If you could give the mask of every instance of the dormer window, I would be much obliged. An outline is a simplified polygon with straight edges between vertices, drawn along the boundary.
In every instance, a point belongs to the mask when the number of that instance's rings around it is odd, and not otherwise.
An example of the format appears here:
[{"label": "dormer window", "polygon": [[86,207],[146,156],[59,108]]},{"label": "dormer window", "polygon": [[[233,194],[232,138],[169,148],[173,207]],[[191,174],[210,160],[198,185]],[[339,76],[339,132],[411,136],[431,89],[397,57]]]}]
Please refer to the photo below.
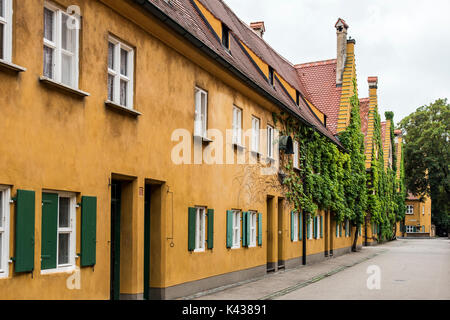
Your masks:
[{"label": "dormer window", "polygon": [[300,103],[300,95],[299,91],[296,91],[296,103],[299,107]]},{"label": "dormer window", "polygon": [[222,45],[228,50],[230,50],[229,43],[229,29],[226,25],[222,23]]},{"label": "dormer window", "polygon": [[273,68],[269,66],[269,84],[272,86],[274,86],[274,72]]}]

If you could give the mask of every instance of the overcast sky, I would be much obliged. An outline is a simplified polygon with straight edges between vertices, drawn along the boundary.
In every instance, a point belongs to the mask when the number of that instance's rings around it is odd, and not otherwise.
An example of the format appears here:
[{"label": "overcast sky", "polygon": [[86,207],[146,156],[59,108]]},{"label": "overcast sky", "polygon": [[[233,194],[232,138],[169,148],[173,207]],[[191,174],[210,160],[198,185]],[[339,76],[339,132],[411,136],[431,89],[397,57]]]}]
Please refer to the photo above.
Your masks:
[{"label": "overcast sky", "polygon": [[414,0],[248,0],[224,0],[242,21],[248,24],[254,21],[264,21],[266,28],[264,38],[275,50],[294,64],[336,58],[336,32],[334,26],[338,17],[342,17],[350,27],[347,34],[356,40],[356,60],[359,97],[368,97],[367,76],[379,76],[378,93],[379,110],[383,121],[385,111],[390,110],[395,112],[394,120],[396,123],[422,105],[428,104],[439,98],[450,98],[450,0],[418,1]]}]

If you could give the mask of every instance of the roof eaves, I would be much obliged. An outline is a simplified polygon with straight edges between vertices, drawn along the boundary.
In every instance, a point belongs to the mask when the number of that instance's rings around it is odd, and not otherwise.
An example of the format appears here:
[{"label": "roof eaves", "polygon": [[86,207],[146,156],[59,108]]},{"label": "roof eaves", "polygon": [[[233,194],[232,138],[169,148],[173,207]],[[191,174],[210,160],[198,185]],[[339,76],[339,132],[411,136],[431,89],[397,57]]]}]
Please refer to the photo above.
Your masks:
[{"label": "roof eaves", "polygon": [[336,138],[336,141],[332,139],[318,129],[316,125],[308,122],[301,116],[295,112],[289,107],[275,97],[268,91],[261,87],[236,67],[227,61],[212,49],[205,44],[159,8],[148,0],[132,0],[164,23],[170,26],[173,30],[181,35],[191,43],[212,58],[217,61],[240,79],[276,105],[296,118],[305,125],[313,129],[320,134],[328,138],[333,143],[342,150],[347,151],[340,142]]}]

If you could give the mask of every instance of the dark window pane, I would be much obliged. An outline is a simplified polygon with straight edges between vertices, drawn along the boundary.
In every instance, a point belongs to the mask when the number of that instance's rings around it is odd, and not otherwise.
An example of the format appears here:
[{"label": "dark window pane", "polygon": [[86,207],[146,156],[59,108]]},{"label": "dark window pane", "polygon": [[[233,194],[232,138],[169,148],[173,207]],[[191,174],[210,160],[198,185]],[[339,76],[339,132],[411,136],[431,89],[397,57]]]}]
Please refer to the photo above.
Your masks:
[{"label": "dark window pane", "polygon": [[114,69],[114,54],[115,48],[114,44],[113,44],[109,42],[108,45],[108,66],[110,69]]},{"label": "dark window pane", "polygon": [[49,78],[53,78],[53,51],[55,51],[51,48],[44,46],[44,76]]},{"label": "dark window pane", "polygon": [[114,76],[108,74],[108,100],[110,101],[114,101]]},{"label": "dark window pane", "polygon": [[62,228],[66,228],[70,226],[69,221],[70,223],[70,199],[61,197],[59,200],[59,227]]},{"label": "dark window pane", "polygon": [[129,84],[125,81],[121,80],[120,83],[120,104],[123,106],[127,106],[127,84]]},{"label": "dark window pane", "polygon": [[58,265],[67,264],[69,263],[69,234],[64,233],[66,234],[59,234],[58,257]]},{"label": "dark window pane", "polygon": [[0,59],[4,59],[4,25],[0,23]]},{"label": "dark window pane", "polygon": [[4,8],[4,0],[0,0],[0,15],[1,17],[5,17]]},{"label": "dark window pane", "polygon": [[128,52],[125,50],[121,49],[121,61],[120,70],[121,74],[127,76],[128,74]]},{"label": "dark window pane", "polygon": [[53,12],[49,10],[46,8],[44,8],[44,37],[48,40],[53,41],[53,32],[54,16]]}]

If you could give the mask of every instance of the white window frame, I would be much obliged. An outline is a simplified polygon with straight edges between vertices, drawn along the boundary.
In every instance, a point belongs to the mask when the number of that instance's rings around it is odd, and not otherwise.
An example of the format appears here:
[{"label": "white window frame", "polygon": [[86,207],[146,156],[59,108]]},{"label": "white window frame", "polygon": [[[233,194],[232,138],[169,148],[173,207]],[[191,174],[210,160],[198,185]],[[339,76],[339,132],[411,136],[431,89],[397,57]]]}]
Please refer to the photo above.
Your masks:
[{"label": "white window frame", "polygon": [[414,231],[414,226],[406,225],[405,228],[406,233],[413,233]]},{"label": "white window frame", "polygon": [[[203,138],[207,138],[208,114],[208,92],[198,87],[195,87],[195,105],[194,128],[194,136],[202,137]],[[205,105],[202,105],[202,101],[205,101]],[[202,96],[204,99],[202,100]]]},{"label": "white window frame", "polygon": [[[113,95],[112,101],[109,96],[109,85],[107,85],[107,94],[108,100],[116,104],[131,110],[134,108],[134,68],[135,70],[134,61],[134,49],[131,47],[125,44],[116,38],[109,36],[108,41],[108,61],[109,63],[109,44],[111,43],[114,47],[113,65],[113,69],[111,69],[108,63],[108,76],[112,76],[114,78]],[[127,59],[127,75],[123,75],[121,72],[121,50],[128,52]],[[127,89],[126,102],[124,105],[121,101],[121,81],[125,81],[127,84]]]},{"label": "white window frame", "polygon": [[250,218],[249,216],[250,224],[250,238],[249,247],[256,247],[257,233],[257,212],[253,211],[249,211]]},{"label": "white window frame", "polygon": [[299,240],[299,215],[296,211],[293,216],[293,222],[292,220],[293,226],[293,231],[294,235],[293,242],[298,242]]},{"label": "white window frame", "polygon": [[[58,195],[58,201],[57,208],[58,206],[57,225],[57,233],[56,256],[56,268],[53,269],[41,270],[41,274],[53,273],[58,272],[68,272],[73,271],[76,267],[75,261],[77,256],[76,253],[76,236],[77,232],[76,225],[76,209],[77,205],[76,200],[76,194],[69,192],[63,192],[47,191],[43,190],[44,193],[52,193]],[[60,198],[70,198],[69,204],[70,216],[69,227],[59,227],[59,218]],[[66,234],[69,233],[69,255],[67,264],[59,264],[59,234]]]},{"label": "white window frame", "polygon": [[[73,17],[69,15],[55,5],[45,2],[44,4],[44,8],[52,12],[53,12],[53,26],[52,35],[53,41],[45,38],[45,31],[44,29],[43,46],[53,49],[53,54],[52,79],[54,81],[76,89],[78,89],[79,73],[79,28],[74,30],[75,37],[73,45],[74,45],[74,53],[73,53],[62,48],[62,19],[64,15],[72,19]],[[71,68],[72,72],[70,76],[70,84],[62,82],[62,55],[73,56]],[[45,69],[45,62],[44,67]]]},{"label": "white window frame", "polygon": [[340,224],[337,222],[336,221],[335,228],[336,226],[335,235],[336,233],[336,238],[340,238]]},{"label": "white window frame", "polygon": [[2,51],[3,56],[0,61],[5,61],[11,63],[12,61],[12,40],[13,18],[13,9],[12,0],[0,0],[3,3],[4,17],[0,16],[0,24],[3,25],[3,53]]},{"label": "white window frame", "polygon": [[296,169],[300,169],[299,164],[299,142],[294,140],[293,145],[294,152],[293,157],[293,167]]},{"label": "white window frame", "polygon": [[308,235],[308,239],[313,239],[314,237],[314,227],[313,229],[314,225],[313,222],[314,218],[310,216],[309,217],[310,221],[309,222],[309,231],[310,231]]},{"label": "white window frame", "polygon": [[236,106],[233,106],[233,113],[232,134],[232,138],[233,144],[240,145],[242,145],[242,109]]},{"label": "white window frame", "polygon": [[422,206],[422,214],[425,215],[425,206]]},{"label": "white window frame", "polygon": [[411,215],[415,214],[414,213],[414,206],[412,205],[407,205],[406,208],[406,214]]},{"label": "white window frame", "polygon": [[206,239],[205,240],[206,233],[205,229],[206,223],[206,208],[204,207],[196,207],[196,222],[195,243],[195,248],[194,252],[204,252],[206,247],[205,245]]},{"label": "white window frame", "polygon": [[320,224],[321,216],[319,215],[317,215],[316,224],[316,229],[317,227],[316,231],[317,229],[316,239],[320,239]]},{"label": "white window frame", "polygon": [[274,145],[274,127],[270,126],[272,125],[267,125],[267,157],[271,159],[274,159],[274,149],[273,151]]},{"label": "white window frame", "polygon": [[241,247],[241,211],[239,210],[233,210],[233,216],[232,235],[232,249],[237,249]]},{"label": "white window frame", "polygon": [[251,151],[258,153],[260,149],[260,119],[256,117],[252,116],[252,144]]},{"label": "white window frame", "polygon": [[10,234],[10,212],[11,192],[10,188],[6,186],[0,186],[0,192],[2,195],[2,200],[0,204],[2,211],[2,224],[0,228],[1,237],[2,241],[1,240],[0,256],[1,254],[0,261],[1,259],[0,268],[0,279],[9,277],[9,262],[10,258],[9,254]]}]

